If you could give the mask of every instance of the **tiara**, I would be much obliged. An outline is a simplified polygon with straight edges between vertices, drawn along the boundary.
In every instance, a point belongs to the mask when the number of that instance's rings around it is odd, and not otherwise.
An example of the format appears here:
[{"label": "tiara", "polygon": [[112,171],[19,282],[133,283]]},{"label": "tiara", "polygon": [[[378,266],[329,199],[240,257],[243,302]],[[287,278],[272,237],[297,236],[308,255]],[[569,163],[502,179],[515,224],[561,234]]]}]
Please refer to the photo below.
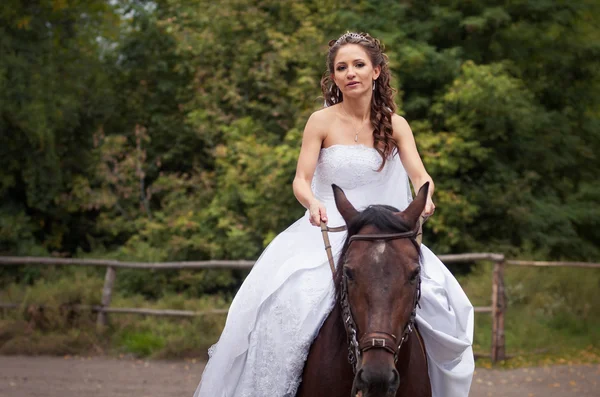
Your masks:
[{"label": "tiara", "polygon": [[342,42],[346,39],[348,38],[357,39],[365,39],[365,38],[362,34],[354,32],[349,32],[349,31],[344,34],[338,39],[336,41],[334,45],[336,45]]}]

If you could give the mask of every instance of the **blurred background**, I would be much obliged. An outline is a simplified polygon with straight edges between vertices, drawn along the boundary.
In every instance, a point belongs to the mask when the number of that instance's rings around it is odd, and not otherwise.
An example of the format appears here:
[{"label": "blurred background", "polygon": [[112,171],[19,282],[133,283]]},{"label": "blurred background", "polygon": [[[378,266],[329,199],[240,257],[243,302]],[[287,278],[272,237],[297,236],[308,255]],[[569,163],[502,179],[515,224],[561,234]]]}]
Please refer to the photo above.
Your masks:
[{"label": "blurred background", "polygon": [[[201,0],[3,0],[0,10],[0,255],[107,259],[147,262],[256,258],[273,237],[305,212],[291,190],[303,127],[309,115],[322,106],[319,82],[325,70],[326,44],[348,30],[367,32],[383,41],[390,60],[399,111],[411,124],[423,161],[436,183],[437,214],[426,223],[424,242],[437,253],[498,252],[515,259],[600,261],[600,2],[591,0],[437,1]],[[18,302],[19,308],[0,311],[0,354],[129,354],[139,357],[205,357],[206,348],[216,341],[225,318],[219,314],[184,320],[126,315],[112,316],[107,332],[95,332],[95,313],[65,309],[75,304],[100,304],[105,268],[30,265],[0,267],[0,302]],[[600,299],[600,272],[596,269],[562,268],[506,268],[506,342],[511,364],[568,360],[600,362]],[[119,269],[110,306],[201,310],[226,308],[248,271],[238,270],[153,270]],[[492,265],[487,263],[449,265],[476,305],[490,305]],[[491,340],[489,314],[477,314],[475,351],[487,351]]]}]

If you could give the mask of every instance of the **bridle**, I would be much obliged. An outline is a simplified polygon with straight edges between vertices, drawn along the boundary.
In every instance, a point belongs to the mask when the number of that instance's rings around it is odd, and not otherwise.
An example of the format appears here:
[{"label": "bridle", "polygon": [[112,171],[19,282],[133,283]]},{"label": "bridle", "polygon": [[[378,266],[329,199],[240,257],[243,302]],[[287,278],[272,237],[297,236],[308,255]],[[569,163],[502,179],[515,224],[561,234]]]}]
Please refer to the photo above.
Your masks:
[{"label": "bridle", "polygon": [[[348,297],[348,281],[345,273],[342,269],[340,300],[341,310],[348,341],[348,360],[356,374],[359,359],[364,352],[373,349],[382,349],[392,354],[396,364],[400,349],[414,328],[416,313],[421,294],[421,276],[417,277],[417,285],[413,303],[413,307],[410,318],[404,328],[400,338],[391,333],[379,331],[370,332],[358,339],[356,324],[352,315]],[[376,234],[356,234],[349,237],[348,246],[354,241],[386,241],[400,239],[410,239],[418,246],[420,245],[421,221],[419,221],[415,229],[408,232]],[[347,230],[345,226],[330,228],[322,223],[321,228],[330,265],[333,273],[335,274],[335,269],[331,247],[327,233]]]}]

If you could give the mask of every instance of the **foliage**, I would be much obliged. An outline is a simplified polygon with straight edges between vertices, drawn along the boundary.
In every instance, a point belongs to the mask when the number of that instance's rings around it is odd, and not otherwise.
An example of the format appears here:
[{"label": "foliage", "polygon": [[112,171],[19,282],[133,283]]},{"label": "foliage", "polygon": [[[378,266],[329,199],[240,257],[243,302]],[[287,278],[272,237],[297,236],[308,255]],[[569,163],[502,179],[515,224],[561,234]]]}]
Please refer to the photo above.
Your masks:
[{"label": "foliage", "polygon": [[[435,252],[500,251],[512,256],[552,259],[599,260],[600,186],[594,181],[600,170],[600,43],[599,4],[593,1],[521,0],[507,3],[494,0],[472,2],[440,1],[400,2],[388,0],[335,1],[171,0],[72,1],[40,0],[25,2],[10,0],[0,12],[0,224],[0,253],[7,255],[53,255],[153,261],[256,258],[273,237],[304,212],[290,190],[303,127],[310,113],[321,106],[319,85],[328,41],[349,29],[369,32],[386,43],[400,112],[409,120],[426,166],[436,182],[437,214],[426,225],[425,239]],[[140,272],[120,271],[117,285],[124,295],[156,299],[176,293],[195,298],[207,294],[232,295],[245,275],[241,272]],[[0,284],[31,283],[51,274],[36,267],[0,269]]]}]

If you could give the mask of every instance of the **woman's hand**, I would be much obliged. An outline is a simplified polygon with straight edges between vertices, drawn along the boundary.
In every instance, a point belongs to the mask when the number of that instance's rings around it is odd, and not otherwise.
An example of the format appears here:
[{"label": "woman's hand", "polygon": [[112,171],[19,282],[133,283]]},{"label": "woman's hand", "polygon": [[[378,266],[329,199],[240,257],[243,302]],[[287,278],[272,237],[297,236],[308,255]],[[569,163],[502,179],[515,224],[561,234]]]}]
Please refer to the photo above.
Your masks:
[{"label": "woman's hand", "polygon": [[435,210],[435,205],[430,195],[428,195],[426,203],[422,216],[424,220],[428,218],[434,214]]},{"label": "woman's hand", "polygon": [[322,203],[317,200],[312,200],[308,208],[310,216],[309,219],[311,224],[314,226],[321,226],[321,221],[327,223],[328,219],[327,220],[326,208]]}]

